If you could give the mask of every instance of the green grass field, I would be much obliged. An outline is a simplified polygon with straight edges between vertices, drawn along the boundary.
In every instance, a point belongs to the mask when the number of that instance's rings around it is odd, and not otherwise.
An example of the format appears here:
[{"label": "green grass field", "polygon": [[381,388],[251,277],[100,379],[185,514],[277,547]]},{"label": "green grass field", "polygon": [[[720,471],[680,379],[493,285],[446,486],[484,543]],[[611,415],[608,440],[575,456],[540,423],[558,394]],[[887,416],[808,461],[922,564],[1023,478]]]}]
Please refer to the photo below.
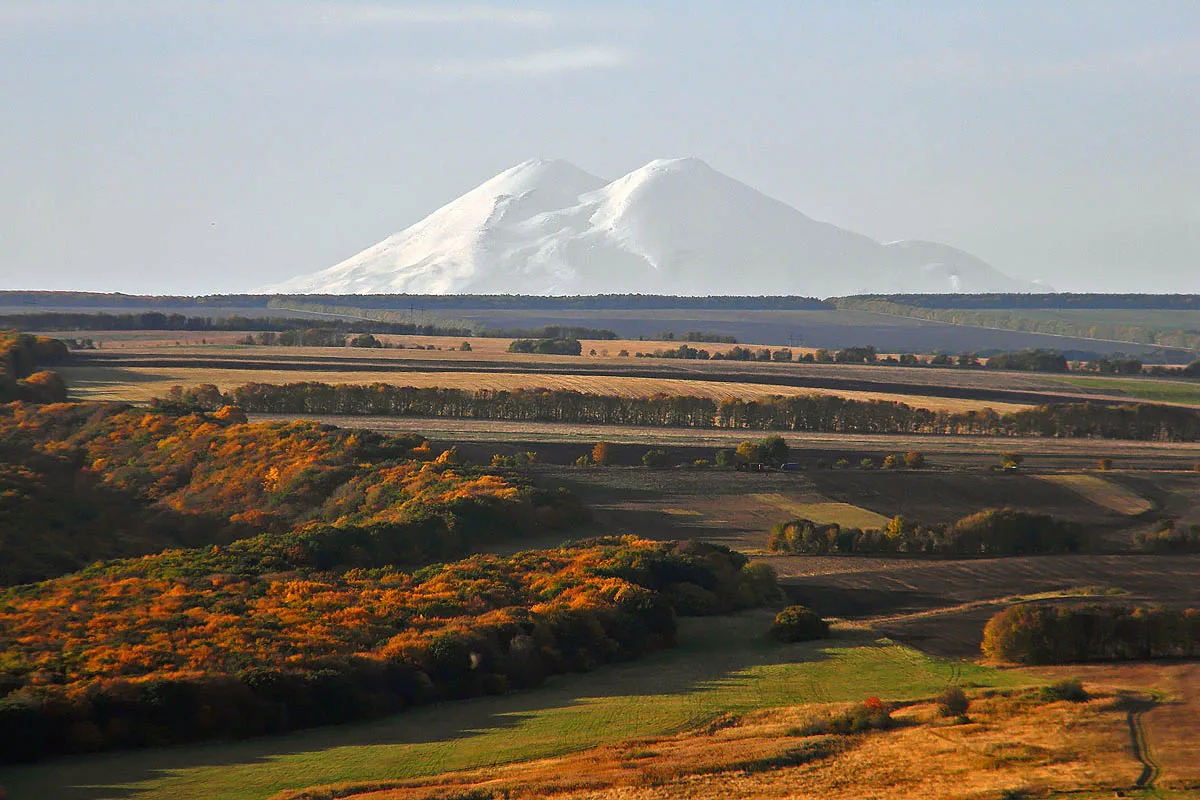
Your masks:
[{"label": "green grass field", "polygon": [[778,645],[767,639],[768,611],[730,617],[683,620],[680,647],[637,662],[606,668],[591,674],[559,677],[540,690],[431,707],[377,721],[251,741],[75,758],[9,769],[0,774],[12,800],[101,800],[105,798],[239,800],[266,798],[284,789],[340,782],[412,777],[554,755],[615,741],[668,734],[698,726],[721,713],[815,702],[848,701],[872,695],[893,699],[930,696],[954,681],[975,685],[1006,686],[1030,683],[1030,676],[928,657],[913,649],[851,636],[825,643]]},{"label": "green grass field", "polygon": [[1200,405],[1200,383],[1192,382],[1148,379],[1132,378],[1128,379],[1080,377],[1062,377],[1055,380],[1099,393],[1120,393],[1136,399],[1192,405]]}]

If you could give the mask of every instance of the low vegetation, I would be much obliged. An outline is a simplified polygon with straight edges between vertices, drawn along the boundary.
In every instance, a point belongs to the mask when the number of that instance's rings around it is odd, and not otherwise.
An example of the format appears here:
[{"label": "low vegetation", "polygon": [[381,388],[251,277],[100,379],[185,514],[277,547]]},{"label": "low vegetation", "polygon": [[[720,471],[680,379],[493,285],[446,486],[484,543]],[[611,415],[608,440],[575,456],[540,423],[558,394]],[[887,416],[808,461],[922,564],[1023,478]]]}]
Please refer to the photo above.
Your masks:
[{"label": "low vegetation", "polygon": [[814,555],[887,554],[992,555],[1023,555],[1041,553],[1071,553],[1081,551],[1086,541],[1081,525],[1047,515],[1006,508],[986,510],[963,518],[952,524],[926,526],[898,515],[881,529],[861,529],[799,518],[779,523],[771,529],[766,548],[772,552]]}]

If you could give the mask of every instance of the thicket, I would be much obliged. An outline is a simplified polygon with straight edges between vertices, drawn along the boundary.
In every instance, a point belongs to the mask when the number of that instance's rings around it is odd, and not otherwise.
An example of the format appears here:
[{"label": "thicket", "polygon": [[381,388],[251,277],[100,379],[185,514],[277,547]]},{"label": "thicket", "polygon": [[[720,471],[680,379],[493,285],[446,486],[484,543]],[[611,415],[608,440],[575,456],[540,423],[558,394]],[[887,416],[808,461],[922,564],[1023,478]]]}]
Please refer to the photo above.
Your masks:
[{"label": "thicket", "polygon": [[236,407],[211,413],[136,409],[111,403],[0,406],[0,482],[5,524],[0,527],[0,583],[26,582],[61,574],[99,559],[141,554],[183,545],[221,544],[261,532],[307,531],[298,547],[328,547],[327,526],[346,531],[341,541],[362,538],[354,547],[389,553],[389,563],[424,563],[432,559],[455,557],[482,543],[544,529],[564,529],[581,521],[582,509],[570,495],[540,491],[483,470],[454,467],[415,435],[393,437],[345,430],[310,422],[241,423],[245,418]]},{"label": "thicket", "polygon": [[1141,660],[1169,658],[1194,658],[1200,655],[1200,610],[1134,606],[1108,603],[1059,605],[1044,603],[1026,603],[1012,606],[994,615],[985,626],[982,650],[987,657],[1003,661],[1026,664],[1053,664],[1098,661]]},{"label": "thicket", "polygon": [[293,557],[289,538],[266,533],[253,546],[275,554],[252,569],[200,549],[116,563],[0,594],[0,760],[15,761],[68,753],[259,735],[378,716],[434,701],[500,693],[537,684],[549,675],[631,658],[674,644],[676,614],[719,613],[758,604],[776,594],[773,574],[727,549],[699,544],[671,544],[631,538],[593,540],[554,550],[532,551],[509,557],[481,555],[412,572],[397,571],[379,559],[363,568],[316,571]]},{"label": "thicket", "polygon": [[54,364],[69,358],[69,350],[65,344],[57,340],[20,333],[14,330],[0,330],[0,403],[22,401],[39,403],[60,402],[66,398],[66,385],[57,373],[38,369],[42,366]]},{"label": "thicket", "polygon": [[836,523],[821,524],[807,519],[798,518],[775,524],[768,537],[767,548],[772,552],[819,555],[877,554],[1010,555],[1079,552],[1086,543],[1084,531],[1078,523],[1040,514],[1005,508],[985,510],[965,517],[952,524],[927,526],[897,515],[882,529],[843,528]]}]

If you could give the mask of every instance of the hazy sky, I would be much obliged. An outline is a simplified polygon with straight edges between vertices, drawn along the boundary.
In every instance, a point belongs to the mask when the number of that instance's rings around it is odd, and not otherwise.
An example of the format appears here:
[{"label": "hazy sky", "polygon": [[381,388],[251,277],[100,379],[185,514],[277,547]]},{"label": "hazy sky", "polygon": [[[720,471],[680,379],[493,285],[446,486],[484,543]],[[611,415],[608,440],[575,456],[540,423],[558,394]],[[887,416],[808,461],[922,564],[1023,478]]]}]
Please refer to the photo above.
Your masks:
[{"label": "hazy sky", "polygon": [[593,3],[169,2],[0,0],[0,287],[199,293],[243,290],[331,265],[412,222],[501,170],[532,156],[564,158],[595,174],[614,178],[653,158],[691,155],[817,218],[882,239],[927,238],[962,247],[1014,276],[1043,279],[1060,289],[1200,292],[1200,2],[763,2]]}]

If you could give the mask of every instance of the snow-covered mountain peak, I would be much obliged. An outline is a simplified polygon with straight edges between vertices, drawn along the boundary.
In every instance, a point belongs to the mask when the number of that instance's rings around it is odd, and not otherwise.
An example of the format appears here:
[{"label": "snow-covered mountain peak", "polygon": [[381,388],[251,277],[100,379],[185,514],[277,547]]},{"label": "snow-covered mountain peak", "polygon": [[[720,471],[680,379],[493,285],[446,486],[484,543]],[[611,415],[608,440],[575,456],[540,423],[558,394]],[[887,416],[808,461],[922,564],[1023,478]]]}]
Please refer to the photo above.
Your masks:
[{"label": "snow-covered mountain peak", "polygon": [[500,173],[419,222],[323,272],[297,278],[263,291],[329,293],[510,293],[533,294],[650,293],[695,294],[792,294],[822,296],[860,292],[1030,291],[1035,287],[1010,279],[967,253],[933,242],[905,241],[886,244],[815,220],[714,169],[698,158],[657,159],[609,183],[564,160],[530,159]]}]

